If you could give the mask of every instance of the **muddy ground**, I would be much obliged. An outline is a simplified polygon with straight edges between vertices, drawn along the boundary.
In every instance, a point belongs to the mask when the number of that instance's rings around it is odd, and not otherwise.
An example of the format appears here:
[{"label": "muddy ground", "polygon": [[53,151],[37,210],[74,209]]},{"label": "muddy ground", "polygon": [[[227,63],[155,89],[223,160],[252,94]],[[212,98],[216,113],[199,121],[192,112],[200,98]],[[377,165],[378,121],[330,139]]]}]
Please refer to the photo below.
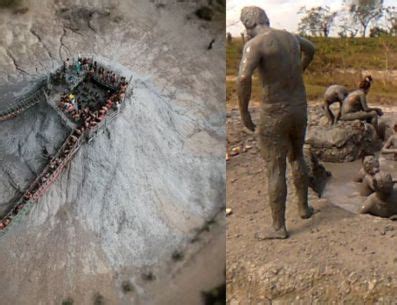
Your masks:
[{"label": "muddy ground", "polygon": [[[271,224],[270,210],[266,201],[266,191],[265,164],[258,152],[254,135],[242,128],[237,108],[229,108],[227,121],[229,150],[240,146],[240,154],[231,157],[227,164],[227,207],[232,209],[232,214],[227,217],[227,301],[229,305],[266,304],[396,304],[397,288],[397,223],[367,215],[360,215],[350,212],[335,205],[328,199],[320,198],[310,190],[309,201],[316,211],[314,218],[302,221],[298,216],[296,207],[287,203],[287,227],[290,233],[289,239],[274,241],[259,241],[255,239],[254,234]],[[258,117],[258,106],[254,105],[252,110],[254,119]]]}]

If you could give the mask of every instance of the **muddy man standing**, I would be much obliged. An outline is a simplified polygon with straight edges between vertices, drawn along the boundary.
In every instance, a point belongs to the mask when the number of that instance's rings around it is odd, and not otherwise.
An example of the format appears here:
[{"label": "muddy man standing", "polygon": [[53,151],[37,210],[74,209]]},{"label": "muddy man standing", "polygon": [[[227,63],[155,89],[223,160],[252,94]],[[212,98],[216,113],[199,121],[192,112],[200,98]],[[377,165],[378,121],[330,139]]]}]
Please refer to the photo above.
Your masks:
[{"label": "muddy man standing", "polygon": [[272,228],[256,235],[257,239],[283,239],[288,237],[285,221],[286,199],[287,194],[286,175],[286,158],[290,162],[293,174],[293,183],[296,190],[296,202],[301,218],[306,219],[312,216],[313,210],[308,204],[308,178],[303,153],[303,147],[307,122],[307,105],[305,88],[302,74],[313,59],[315,49],[313,44],[307,40],[283,30],[277,30],[270,27],[269,20],[264,10],[258,7],[250,6],[242,9],[240,18],[246,29],[248,42],[245,44],[237,82],[240,113],[243,124],[252,131],[256,130],[248,109],[251,93],[251,85],[253,72],[258,67],[262,80],[264,97],[262,101],[260,117],[256,133],[262,156],[267,163],[268,197],[271,209],[273,223]]}]

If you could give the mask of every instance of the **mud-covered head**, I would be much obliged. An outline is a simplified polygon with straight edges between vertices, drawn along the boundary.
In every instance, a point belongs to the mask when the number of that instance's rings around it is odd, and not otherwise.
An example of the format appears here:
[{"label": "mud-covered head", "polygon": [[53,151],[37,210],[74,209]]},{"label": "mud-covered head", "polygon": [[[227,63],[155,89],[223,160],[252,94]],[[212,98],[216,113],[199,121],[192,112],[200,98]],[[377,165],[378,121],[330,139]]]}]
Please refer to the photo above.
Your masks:
[{"label": "mud-covered head", "polygon": [[379,172],[380,168],[380,165],[378,159],[373,155],[368,155],[364,157],[362,163],[363,161],[363,168],[366,173],[372,175],[374,175]]},{"label": "mud-covered head", "polygon": [[246,29],[246,33],[247,39],[248,40],[256,36],[258,27],[266,26],[270,26],[270,23],[266,13],[264,10],[258,7],[254,6],[246,6],[248,7],[244,7],[241,11],[240,19],[241,21],[244,25]]},{"label": "mud-covered head", "polygon": [[366,93],[368,93],[370,88],[373,81],[372,77],[370,76],[372,75],[368,75],[364,77],[364,79],[360,82],[359,87],[361,89]]},{"label": "mud-covered head", "polygon": [[379,172],[374,177],[374,187],[376,192],[379,192],[386,195],[391,193],[393,189],[393,181],[391,176],[389,173]]}]

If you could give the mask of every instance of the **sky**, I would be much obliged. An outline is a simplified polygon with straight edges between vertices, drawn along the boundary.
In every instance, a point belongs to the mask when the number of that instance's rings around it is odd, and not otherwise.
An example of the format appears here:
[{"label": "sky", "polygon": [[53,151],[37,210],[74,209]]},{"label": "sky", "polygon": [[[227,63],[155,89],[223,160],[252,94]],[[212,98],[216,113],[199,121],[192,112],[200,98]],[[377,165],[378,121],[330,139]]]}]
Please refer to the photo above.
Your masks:
[{"label": "sky", "polygon": [[[297,13],[302,6],[306,6],[308,8],[320,6],[329,6],[333,10],[338,10],[342,8],[342,0],[227,0],[227,13],[226,18],[227,32],[231,32],[233,36],[239,36],[244,29],[239,19],[241,8],[245,6],[256,5],[254,6],[262,7],[266,12],[269,18],[272,27],[280,29],[285,29],[292,32],[297,32],[298,25],[301,15],[297,15]],[[391,6],[396,4],[396,0],[384,0],[384,6]]]}]

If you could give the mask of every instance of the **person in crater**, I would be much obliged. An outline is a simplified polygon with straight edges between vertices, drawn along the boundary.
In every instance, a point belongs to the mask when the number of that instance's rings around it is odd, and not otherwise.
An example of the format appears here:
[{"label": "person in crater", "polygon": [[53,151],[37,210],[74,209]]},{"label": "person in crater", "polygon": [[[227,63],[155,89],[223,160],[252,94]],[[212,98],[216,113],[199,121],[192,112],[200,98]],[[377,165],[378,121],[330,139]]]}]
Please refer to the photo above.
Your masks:
[{"label": "person in crater", "polygon": [[385,143],[381,151],[382,154],[393,154],[393,159],[396,160],[397,160],[397,124],[394,124],[393,128],[394,132],[395,133],[391,135]]},{"label": "person in crater", "polygon": [[[329,123],[329,125],[335,125],[339,119],[341,115],[342,104],[344,100],[348,95],[349,94],[348,90],[345,86],[339,85],[330,85],[326,90],[324,96],[324,100],[323,107],[325,114],[328,119]],[[339,110],[338,112],[335,116],[330,108],[330,106],[335,103],[339,103]]]},{"label": "person in crater", "polygon": [[301,218],[311,218],[313,210],[308,203],[308,177],[303,152],[303,147],[307,122],[307,106],[306,95],[302,73],[312,61],[315,51],[314,45],[307,40],[283,30],[272,29],[265,11],[258,7],[251,6],[242,8],[241,15],[241,20],[246,29],[248,40],[245,45],[240,65],[237,86],[240,113],[243,125],[254,132],[256,127],[252,120],[248,108],[251,95],[252,74],[257,67],[261,75],[264,92],[258,128],[256,133],[262,156],[267,163],[268,197],[272,214],[272,228],[265,232],[256,234],[256,239],[284,239],[288,237],[285,221],[286,199],[287,194],[286,175],[286,162],[287,156],[291,165],[293,176],[293,183],[296,190],[296,201]]},{"label": "person in crater", "polygon": [[364,204],[360,210],[360,214],[369,214],[385,218],[397,219],[397,191],[393,187],[394,182],[393,181],[391,175],[387,173],[380,172],[375,175],[374,179],[374,183],[375,193],[371,194],[365,201]]},{"label": "person in crater", "polygon": [[379,160],[373,155],[366,155],[362,160],[362,167],[360,171],[354,181],[360,183],[359,187],[360,195],[363,196],[368,196],[372,194],[375,190],[374,185],[374,176],[380,171],[380,167]]},{"label": "person in crater", "polygon": [[370,89],[373,80],[370,75],[364,78],[360,83],[358,89],[350,93],[345,99],[342,104],[341,113],[340,119],[346,121],[361,120],[366,122],[371,123],[378,135],[380,134],[378,126],[378,116],[383,116],[383,111],[379,108],[373,108],[368,106],[366,97]]}]

